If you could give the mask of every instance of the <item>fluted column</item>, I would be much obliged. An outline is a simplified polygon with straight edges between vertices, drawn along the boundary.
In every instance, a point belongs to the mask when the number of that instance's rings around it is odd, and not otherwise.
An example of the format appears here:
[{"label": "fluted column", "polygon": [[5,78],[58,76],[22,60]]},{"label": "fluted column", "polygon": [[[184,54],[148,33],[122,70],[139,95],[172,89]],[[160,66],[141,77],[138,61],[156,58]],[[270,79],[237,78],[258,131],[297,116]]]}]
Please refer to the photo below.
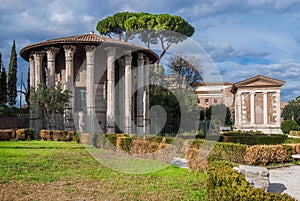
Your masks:
[{"label": "fluted column", "polygon": [[74,54],[76,50],[76,47],[71,45],[67,45],[63,46],[65,54],[65,60],[66,74],[65,72],[66,77],[65,78],[66,82],[63,89],[68,90],[71,92],[71,96],[69,99],[69,105],[65,112],[65,129],[68,130],[73,130],[75,129],[74,122],[73,118],[72,111],[74,104]]},{"label": "fluted column", "polygon": [[48,75],[47,83],[49,87],[54,87],[55,85],[55,59],[56,55],[59,51],[59,48],[51,47],[50,48],[46,48],[47,57],[47,61]]},{"label": "fluted column", "polygon": [[250,95],[250,111],[251,115],[250,116],[250,120],[251,124],[255,124],[255,92],[251,92]]},{"label": "fluted column", "polygon": [[266,125],[268,124],[268,94],[267,92],[263,92],[263,124]]},{"label": "fluted column", "polygon": [[35,86],[36,88],[39,84],[44,83],[43,66],[42,67],[43,58],[45,54],[44,51],[33,52],[34,61],[35,71],[34,69],[35,75]]},{"label": "fluted column", "polygon": [[[44,83],[44,74],[43,67],[42,62],[43,64],[43,58],[45,54],[43,51],[33,52],[34,62],[35,81],[35,87],[37,87],[41,84]],[[32,125],[34,126],[35,136],[35,138],[38,138],[40,130],[43,129],[43,114],[41,108],[37,106],[35,106],[34,109],[34,114],[33,121],[34,121]]]},{"label": "fluted column", "polygon": [[64,46],[63,46],[65,53],[65,61],[66,71],[66,75],[65,80],[66,78],[65,89],[66,89],[70,90],[72,93],[74,86],[74,54],[76,50],[76,47],[71,45],[66,45]]},{"label": "fluted column", "polygon": [[144,87],[144,62],[143,53],[139,53],[138,56],[137,65],[138,63],[137,74],[138,72],[137,81],[137,125],[138,131],[137,129],[137,134],[143,134],[144,131],[143,126],[144,120],[144,116],[143,109],[144,109],[143,105]]},{"label": "fluted column", "polygon": [[144,74],[144,94],[143,101],[144,109],[143,107],[144,124],[144,132],[145,134],[149,134],[149,83],[150,85],[149,78],[149,70],[150,66],[149,59],[148,57],[145,57]]},{"label": "fluted column", "polygon": [[86,75],[86,107],[87,113],[86,118],[86,126],[87,132],[93,134],[95,131],[95,103],[94,76],[94,66],[95,58],[96,46],[91,45],[87,45],[86,47],[85,45],[86,57],[87,66]]},{"label": "fluted column", "polygon": [[[35,64],[34,59],[32,53],[29,57],[30,67],[30,87],[32,91],[35,87]],[[34,128],[35,127],[34,124],[35,120],[34,122],[35,112],[34,107],[32,105],[32,101],[30,101],[30,117],[29,126],[30,128]],[[32,93],[29,95],[32,96]]]},{"label": "fluted column", "polygon": [[105,49],[107,52],[107,118],[106,127],[107,133],[115,133],[115,57],[116,49],[113,47],[109,47]]},{"label": "fluted column", "polygon": [[31,54],[29,58],[30,66],[30,87],[35,88],[35,63],[33,55]]},{"label": "fluted column", "polygon": [[132,81],[131,66],[132,58],[131,54],[127,54],[126,56],[125,54],[125,104],[124,102],[125,110],[125,130],[124,132],[128,134],[132,133],[131,127],[132,117],[132,95]]}]

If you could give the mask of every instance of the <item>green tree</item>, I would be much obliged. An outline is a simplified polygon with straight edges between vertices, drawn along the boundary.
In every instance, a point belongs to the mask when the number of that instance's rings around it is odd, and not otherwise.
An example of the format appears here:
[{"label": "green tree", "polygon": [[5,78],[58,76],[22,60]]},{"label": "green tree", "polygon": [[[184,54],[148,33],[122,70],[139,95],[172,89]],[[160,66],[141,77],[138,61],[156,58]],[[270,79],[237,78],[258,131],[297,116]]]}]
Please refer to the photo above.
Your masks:
[{"label": "green tree", "polygon": [[210,121],[213,120],[217,122],[214,122],[221,126],[226,125],[232,125],[231,114],[230,109],[223,104],[218,104],[220,105],[213,105],[206,109],[202,110],[201,111],[200,120],[208,120]]},{"label": "green tree", "polygon": [[[163,50],[159,56],[158,63],[165,54],[168,49],[173,45],[183,41],[188,37],[192,36],[194,32],[194,27],[191,25],[180,16],[174,16],[167,14],[133,13],[135,12],[119,12],[111,16],[107,17],[99,21],[96,28],[100,34],[105,35],[111,37],[116,37],[123,40],[128,41],[129,39],[133,39],[135,35],[143,42],[148,49],[151,49],[151,45],[155,45],[159,44]],[[177,34],[173,34],[176,32]]]},{"label": "green tree", "polygon": [[295,120],[286,120],[282,122],[281,127],[282,130],[284,134],[289,134],[291,130],[295,131],[299,130],[299,126]]},{"label": "green tree", "polygon": [[44,84],[40,84],[37,88],[36,90],[31,90],[32,95],[31,93],[30,99],[32,106],[32,107],[36,107],[41,109],[43,114],[44,119],[48,127],[49,130],[55,121],[55,118],[56,114],[62,114],[65,109],[68,105],[69,99],[71,95],[69,90],[63,90],[62,86],[59,82],[55,87],[48,87]]},{"label": "green tree", "polygon": [[8,103],[11,107],[15,105],[16,104],[17,90],[17,58],[15,41],[13,41],[13,43],[11,51],[10,61],[8,71],[8,76],[7,91]]},{"label": "green tree", "polygon": [[7,78],[5,69],[2,59],[2,55],[0,51],[0,106],[2,106],[6,104],[7,102]]},{"label": "green tree", "polygon": [[170,58],[170,65],[168,66],[171,70],[172,72],[171,73],[175,75],[178,79],[176,79],[176,83],[178,84],[180,88],[186,89],[189,85],[193,87],[194,87],[197,82],[201,82],[202,78],[199,71],[196,69],[199,69],[199,66],[197,66],[200,62],[194,57],[187,57],[183,58],[179,56],[176,55],[176,56]]},{"label": "green tree", "polygon": [[294,100],[290,101],[286,107],[283,110],[282,114],[283,120],[295,120],[300,126],[300,96],[299,96]]}]

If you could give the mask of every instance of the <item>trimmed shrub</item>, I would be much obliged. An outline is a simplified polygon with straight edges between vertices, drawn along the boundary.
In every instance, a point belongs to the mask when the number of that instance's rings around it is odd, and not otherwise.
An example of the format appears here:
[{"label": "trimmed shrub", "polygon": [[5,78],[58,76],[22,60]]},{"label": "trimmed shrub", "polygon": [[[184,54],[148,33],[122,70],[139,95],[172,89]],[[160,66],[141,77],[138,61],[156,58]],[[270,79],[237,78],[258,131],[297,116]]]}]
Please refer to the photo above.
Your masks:
[{"label": "trimmed shrub", "polygon": [[173,142],[174,138],[172,137],[168,137],[158,136],[156,135],[149,138],[147,138],[145,139],[151,142],[161,143],[163,141],[165,142],[163,143],[170,144]]},{"label": "trimmed shrub", "polygon": [[67,141],[67,133],[69,132],[62,130],[53,130],[52,133],[52,139],[55,141]]},{"label": "trimmed shrub", "polygon": [[117,140],[117,134],[106,134],[105,136],[109,141],[111,143],[116,146]]},{"label": "trimmed shrub", "polygon": [[247,148],[245,153],[244,158],[246,164],[254,165],[258,165],[263,164],[261,165],[266,165],[270,163],[282,163],[287,161],[290,156],[289,156],[287,148],[286,148],[282,145],[255,145],[257,146],[252,146]]},{"label": "trimmed shrub", "polygon": [[18,129],[17,131],[16,129],[16,134],[15,139],[18,140],[26,140],[26,136],[25,129]]},{"label": "trimmed shrub", "polygon": [[200,155],[201,151],[200,149],[192,148],[185,153],[185,157],[187,160],[187,164],[190,169],[195,172],[198,173],[198,172],[206,170],[208,163],[208,162],[207,158],[201,158]]},{"label": "trimmed shrub", "polygon": [[14,137],[12,135],[13,133],[11,129],[7,129],[5,130],[0,130],[0,141],[8,141],[12,139]]},{"label": "trimmed shrub", "polygon": [[16,134],[15,139],[18,140],[32,140],[34,137],[33,138],[34,134],[34,130],[30,128],[26,128],[24,129],[20,129],[16,130]]},{"label": "trimmed shrub", "polygon": [[211,162],[208,167],[206,174],[206,199],[209,201],[221,201],[244,200],[265,200],[288,201],[297,201],[291,197],[286,194],[279,194],[269,193],[265,192],[265,189],[258,189],[251,186],[245,179],[244,175],[238,173],[233,169],[233,165],[227,162]]},{"label": "trimmed shrub", "polygon": [[52,131],[50,130],[40,130],[40,135],[41,139],[46,140],[53,140],[52,137]]},{"label": "trimmed shrub", "polygon": [[212,151],[209,157],[209,160],[224,160],[235,163],[239,163],[240,164],[244,163],[244,156],[248,147],[247,145],[230,143],[217,143],[213,150]]},{"label": "trimmed shrub", "polygon": [[289,134],[291,130],[299,130],[299,126],[295,120],[287,120],[283,121],[281,125],[281,130],[282,128],[283,133],[288,134]]},{"label": "trimmed shrub", "polygon": [[117,148],[118,150],[122,150],[126,152],[130,152],[131,147],[132,145],[132,141],[133,141],[132,137],[118,137],[117,140]]},{"label": "trimmed shrub", "polygon": [[[246,150],[248,146],[246,145],[237,144],[231,143],[208,143],[205,148],[203,147],[204,141],[202,140],[195,140],[192,144],[191,148],[186,152],[185,157],[188,161],[188,165],[192,170],[197,172],[202,169],[205,169],[206,162],[204,159],[200,159],[200,154],[207,158],[208,155],[208,160],[210,161],[219,160],[217,161],[223,160],[235,163],[240,163],[240,164],[244,163],[244,156],[246,152]],[[208,146],[214,146],[211,152],[209,154],[209,152],[212,148]]]},{"label": "trimmed shrub", "polygon": [[[151,142],[147,140],[138,139],[134,139],[132,142],[132,144],[130,152],[132,154],[143,154],[156,152],[160,147],[160,144],[155,142]],[[163,148],[162,146],[161,148]]]},{"label": "trimmed shrub", "polygon": [[300,136],[300,131],[295,131],[291,130],[289,133],[290,135],[295,136]]},{"label": "trimmed shrub", "polygon": [[294,143],[299,143],[300,145],[300,138],[294,138],[288,137],[285,142],[285,143],[296,144]]},{"label": "trimmed shrub", "polygon": [[250,145],[261,145],[259,144],[272,145],[280,144],[284,143],[287,138],[287,136],[286,135],[278,134],[268,134],[270,135],[265,134],[249,133],[249,134],[242,132],[241,133],[235,132],[230,132],[228,133],[224,133],[220,139],[220,141],[225,142],[230,142],[243,144]]}]

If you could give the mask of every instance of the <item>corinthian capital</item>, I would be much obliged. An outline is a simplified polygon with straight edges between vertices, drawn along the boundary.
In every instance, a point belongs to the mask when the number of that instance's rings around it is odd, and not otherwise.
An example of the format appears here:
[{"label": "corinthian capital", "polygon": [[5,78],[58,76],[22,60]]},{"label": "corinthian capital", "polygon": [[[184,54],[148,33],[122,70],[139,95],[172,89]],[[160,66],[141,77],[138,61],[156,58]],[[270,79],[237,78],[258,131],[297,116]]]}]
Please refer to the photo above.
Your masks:
[{"label": "corinthian capital", "polygon": [[45,54],[45,52],[43,51],[35,51],[34,53],[33,51],[33,56],[35,61],[42,61]]},{"label": "corinthian capital", "polygon": [[55,47],[48,47],[50,48],[45,48],[45,52],[47,53],[47,60],[50,61],[54,61],[55,59],[56,54],[58,53],[60,49]]},{"label": "corinthian capital", "polygon": [[73,60],[73,57],[76,50],[76,47],[72,45],[67,45],[63,46],[65,52],[65,56],[66,60]]}]

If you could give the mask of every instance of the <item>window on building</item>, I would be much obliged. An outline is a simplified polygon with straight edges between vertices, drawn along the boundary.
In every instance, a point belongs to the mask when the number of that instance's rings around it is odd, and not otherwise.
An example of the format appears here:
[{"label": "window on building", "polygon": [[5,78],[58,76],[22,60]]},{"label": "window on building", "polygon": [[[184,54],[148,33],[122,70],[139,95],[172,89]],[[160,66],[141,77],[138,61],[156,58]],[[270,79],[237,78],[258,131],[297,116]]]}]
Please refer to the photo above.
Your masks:
[{"label": "window on building", "polygon": [[214,104],[217,104],[218,102],[218,100],[216,99],[214,99]]},{"label": "window on building", "polygon": [[205,104],[208,105],[209,103],[209,99],[205,99]]}]

